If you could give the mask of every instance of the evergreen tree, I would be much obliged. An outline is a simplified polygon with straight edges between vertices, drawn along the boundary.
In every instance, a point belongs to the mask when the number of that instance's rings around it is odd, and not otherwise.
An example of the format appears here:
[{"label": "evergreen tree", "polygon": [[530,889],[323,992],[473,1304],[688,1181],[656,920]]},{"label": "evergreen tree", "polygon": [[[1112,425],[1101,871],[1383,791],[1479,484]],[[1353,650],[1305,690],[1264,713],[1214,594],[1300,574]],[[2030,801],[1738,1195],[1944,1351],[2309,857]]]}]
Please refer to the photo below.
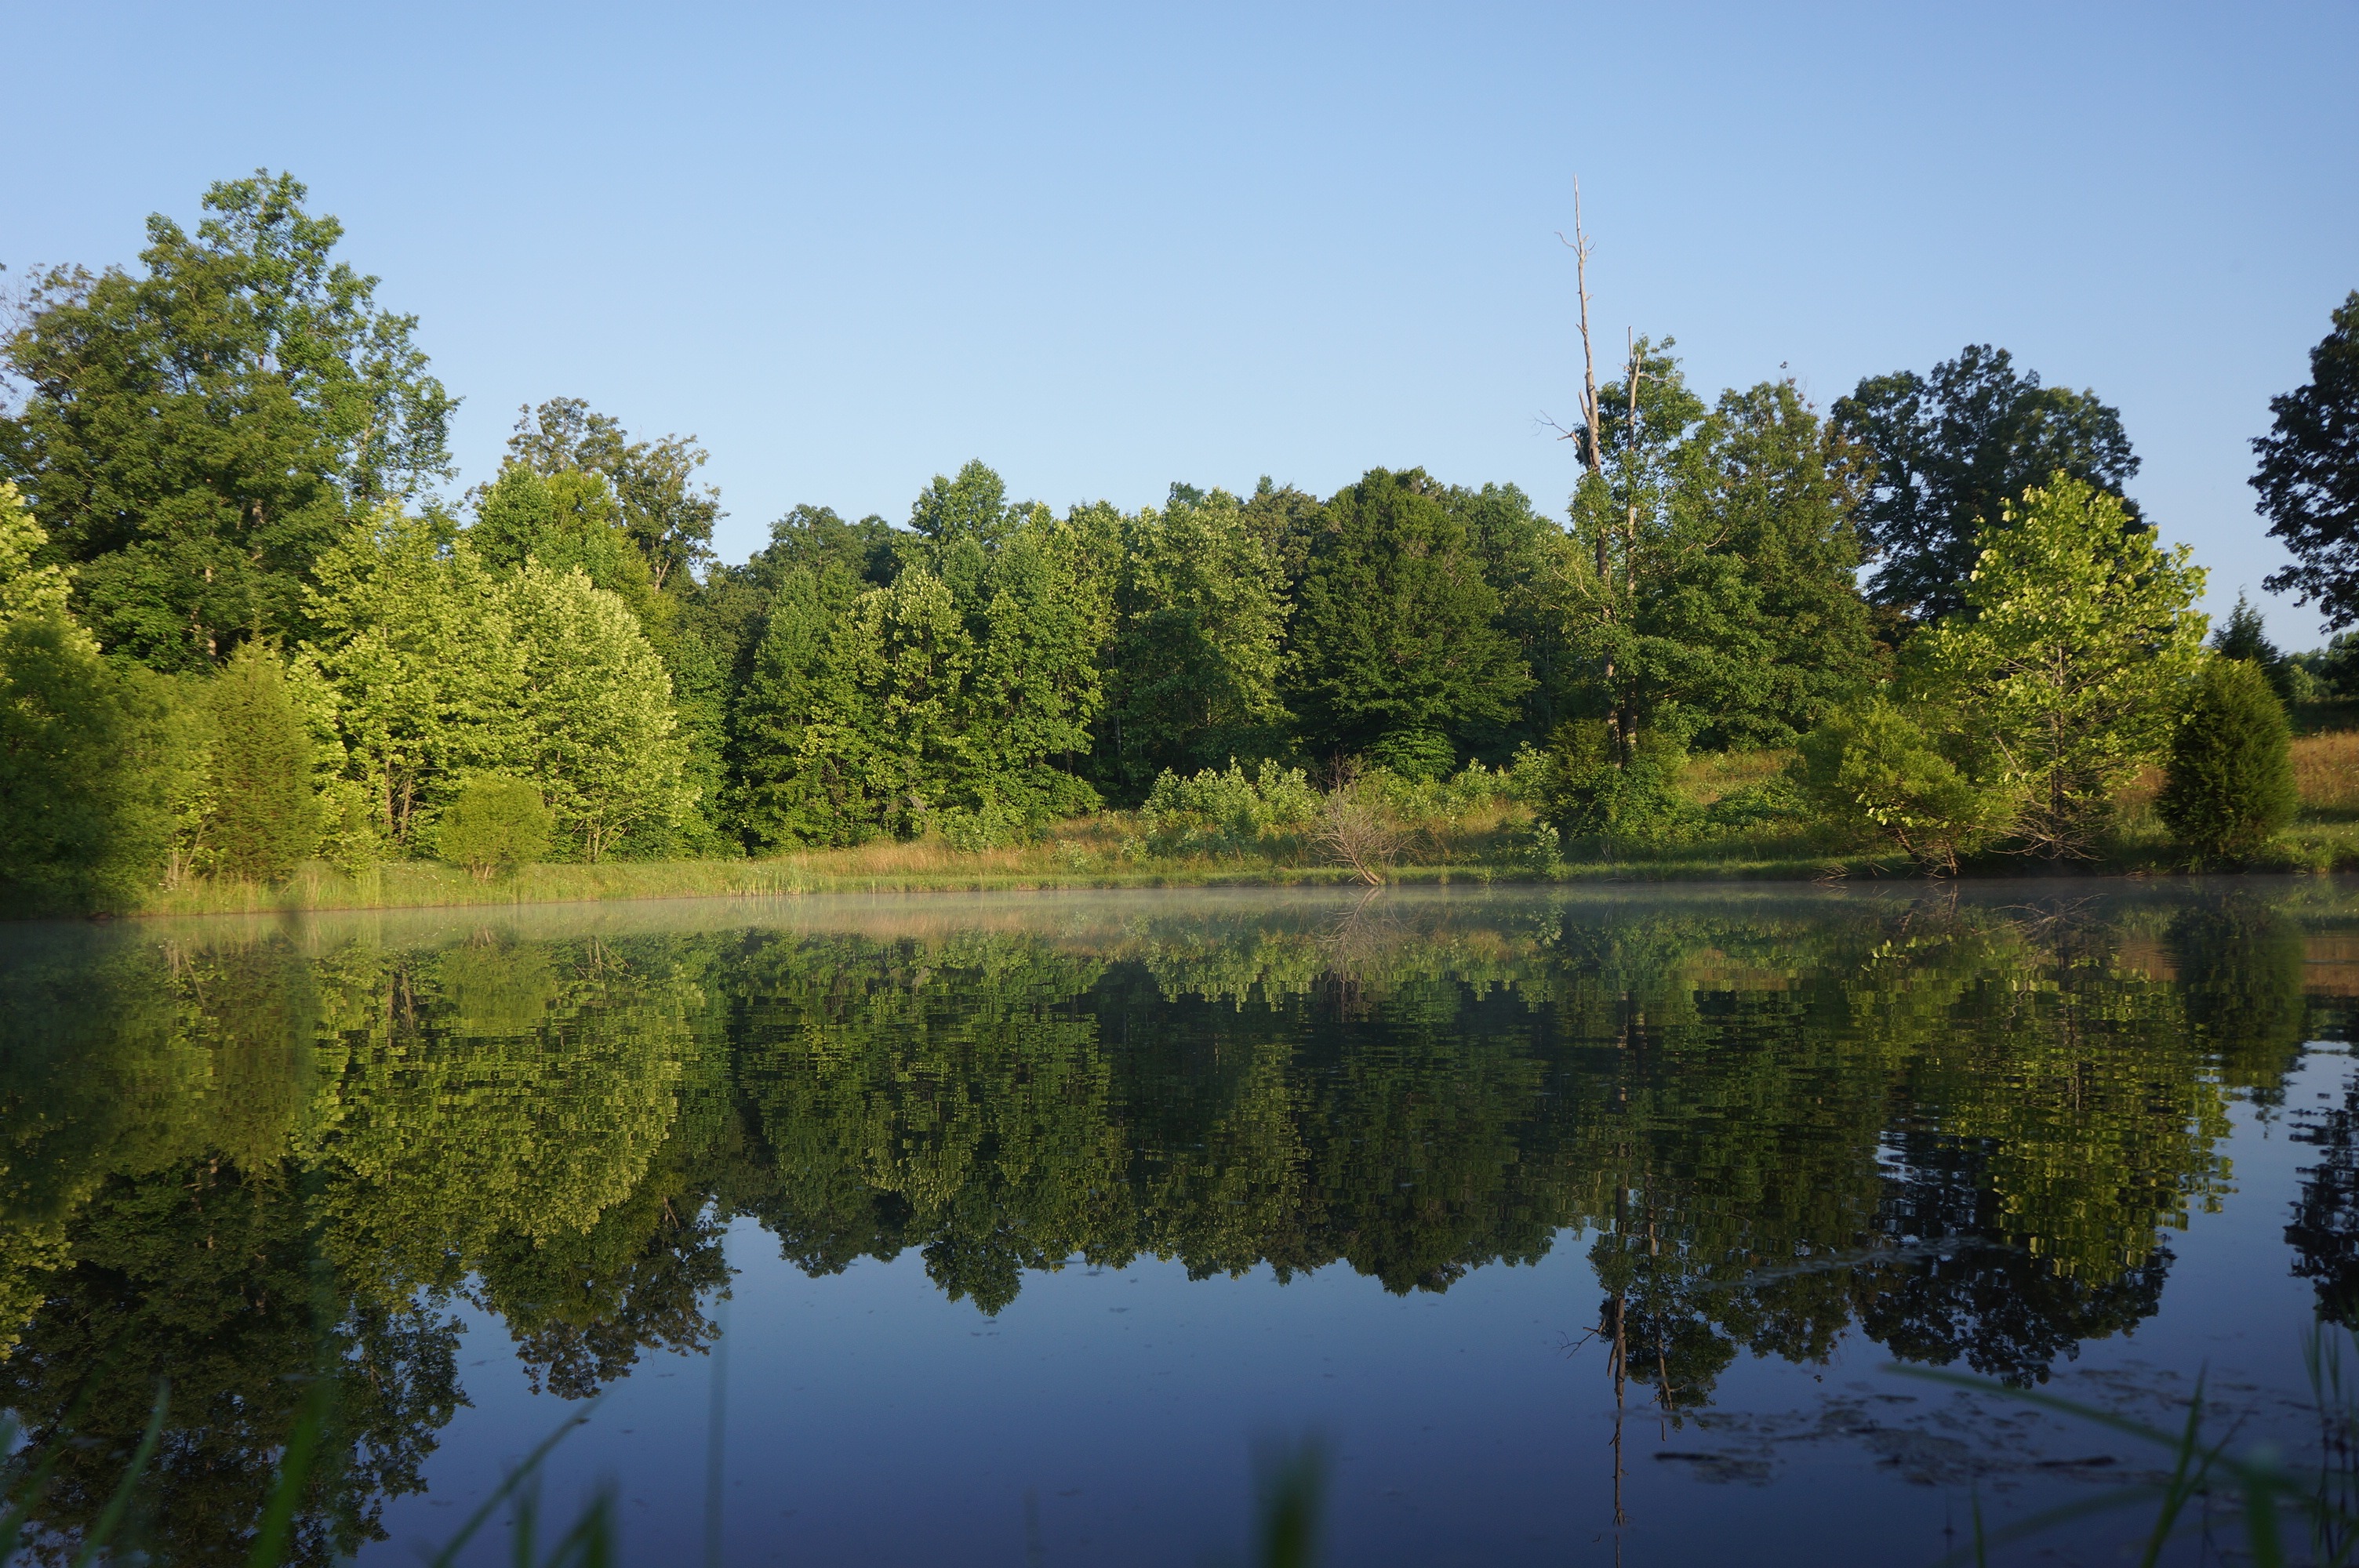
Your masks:
[{"label": "evergreen tree", "polygon": [[1436,485],[1421,470],[1393,471],[1377,469],[1324,503],[1328,523],[1307,568],[1296,611],[1289,676],[1290,705],[1301,721],[1306,744],[1322,754],[1363,753],[1393,758],[1421,773],[1446,771],[1457,754],[1513,720],[1531,679],[1509,639],[1495,624],[1498,599]]},{"label": "evergreen tree", "polygon": [[0,355],[27,390],[20,412],[0,425],[0,460],[14,469],[60,556],[78,564],[76,600],[108,649],[164,670],[207,669],[246,636],[293,638],[304,631],[304,589],[311,563],[381,501],[404,499],[449,470],[445,428],[453,406],[410,339],[416,321],[375,308],[375,281],[332,259],[342,226],[304,211],[305,188],[289,176],[261,173],[208,189],[205,218],[192,235],[160,213],[148,219],[144,276],[58,268],[35,280],[22,325],[0,344]]},{"label": "evergreen tree", "polygon": [[212,680],[206,694],[214,724],[211,754],[213,798],[206,834],[219,869],[231,876],[266,883],[281,881],[318,848],[321,833],[321,811],[312,783],[313,755],[310,733],[290,696],[284,665],[277,654],[258,643],[244,643]]},{"label": "evergreen tree", "polygon": [[2261,496],[2260,509],[2270,520],[2270,534],[2283,542],[2295,563],[2265,579],[2269,591],[2297,590],[2300,604],[2317,602],[2334,629],[2359,623],[2359,289],[2332,312],[2332,330],[2310,351],[2311,380],[2300,388],[2271,399],[2272,430],[2253,443],[2260,462],[2250,482]]},{"label": "evergreen tree", "polygon": [[1954,613],[1966,604],[1964,587],[1990,530],[2027,490],[2060,471],[2113,494],[2135,521],[2136,509],[2123,499],[2123,487],[2140,466],[2115,411],[2090,392],[2044,386],[2036,372],[2017,372],[2007,351],[1971,344],[1926,375],[1906,371],[1864,378],[1833,409],[1835,424],[1873,455],[1873,483],[1860,519],[1867,552],[1879,563],[1869,591],[1875,603],[1922,622]]},{"label": "evergreen tree", "polygon": [[2224,658],[2250,662],[2259,668],[2281,703],[2291,699],[2292,666],[2286,655],[2267,637],[2263,618],[2241,592],[2228,619],[2213,631],[2209,645]]},{"label": "evergreen tree", "polygon": [[2157,801],[2157,811],[2177,841],[2200,861],[2236,860],[2250,858],[2292,821],[2299,802],[2285,713],[2260,665],[2243,658],[2218,656],[2204,661],[2171,747],[2165,786]]}]

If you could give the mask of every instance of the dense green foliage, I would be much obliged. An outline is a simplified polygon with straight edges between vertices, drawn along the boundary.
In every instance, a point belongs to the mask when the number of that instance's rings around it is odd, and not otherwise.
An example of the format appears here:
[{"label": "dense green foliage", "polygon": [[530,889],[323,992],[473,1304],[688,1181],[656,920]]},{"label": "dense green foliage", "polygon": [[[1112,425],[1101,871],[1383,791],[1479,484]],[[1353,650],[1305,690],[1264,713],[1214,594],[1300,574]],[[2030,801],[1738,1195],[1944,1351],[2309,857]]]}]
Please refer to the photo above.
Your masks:
[{"label": "dense green foliage", "polygon": [[[2301,1043],[2345,1026],[2336,998],[2308,994],[2299,913],[2245,899],[2197,898],[1999,913],[1947,901],[1433,903],[1339,925],[1333,905],[1243,918],[1200,904],[1080,926],[943,929],[924,914],[864,930],[699,929],[384,941],[368,925],[196,941],[122,927],[36,932],[0,961],[2,1398],[46,1442],[89,1395],[40,1519],[65,1539],[88,1527],[148,1415],[158,1373],[173,1377],[171,1428],[140,1523],[175,1560],[240,1560],[323,1344],[335,1419],[303,1510],[299,1561],[326,1562],[372,1538],[384,1500],[408,1492],[462,1399],[458,1311],[495,1312],[535,1384],[581,1399],[658,1350],[708,1346],[726,1223],[743,1216],[812,1275],[913,1252],[944,1294],[995,1314],[1039,1271],[1168,1258],[1200,1276],[1343,1267],[1394,1292],[1450,1291],[1473,1270],[1582,1247],[1603,1286],[1598,1326],[1626,1336],[1630,1375],[1692,1411],[1741,1351],[1818,1364],[1852,1331],[1900,1357],[2023,1380],[2152,1314],[2171,1265],[2170,1232],[2230,1189],[2223,1142],[2233,1100],[2275,1097]],[[2296,1257],[2340,1303],[2354,1299],[2347,1150],[2306,1196]]]},{"label": "dense green foliage", "polygon": [[143,276],[57,268],[36,279],[22,325],[0,344],[0,360],[27,390],[20,411],[0,426],[0,449],[62,558],[76,564],[76,604],[103,644],[164,670],[204,670],[249,635],[291,640],[308,631],[303,591],[313,562],[356,519],[381,503],[405,501],[448,470],[444,427],[453,406],[410,340],[415,320],[376,308],[374,280],[331,258],[342,228],[303,211],[304,186],[261,171],[207,191],[207,216],[192,235],[161,214],[149,220]]},{"label": "dense green foliage", "polygon": [[2036,372],[2017,372],[2009,353],[1985,344],[1970,346],[1924,376],[1908,371],[1865,378],[1834,406],[1835,420],[1873,458],[1873,488],[1857,521],[1870,552],[1879,561],[1871,593],[1876,603],[1916,620],[1936,619],[1965,609],[1962,588],[1982,549],[1980,535],[2030,488],[2060,472],[2119,496],[2139,465],[2115,411],[2090,392],[2044,386]]},{"label": "dense green foliage", "polygon": [[479,879],[543,859],[549,850],[554,822],[538,786],[527,779],[479,775],[464,782],[437,825],[437,847],[443,859],[469,868]]},{"label": "dense green foliage", "polygon": [[211,720],[211,776],[205,781],[212,805],[212,852],[216,865],[229,875],[262,881],[278,881],[318,848],[321,837],[321,805],[313,785],[313,746],[304,720],[291,697],[284,664],[260,643],[243,643],[205,690]]},{"label": "dense green foliage", "polygon": [[2157,802],[2158,812],[2179,843],[2201,861],[2236,860],[2251,856],[2289,824],[2298,803],[2285,713],[2258,664],[2221,655],[2205,661],[2171,748],[2166,784]]},{"label": "dense green foliage", "polygon": [[[521,410],[498,470],[455,500],[440,492],[451,401],[373,282],[333,255],[342,233],[288,177],[217,185],[193,235],[157,216],[141,272],[44,274],[4,352],[22,395],[0,433],[0,619],[56,625],[12,643],[21,821],[0,890],[19,903],[125,905],[197,876],[273,881],[310,854],[345,869],[438,853],[440,819],[476,775],[527,782],[552,815],[548,855],[567,860],[744,856],[929,837],[968,849],[1039,838],[1058,818],[1171,799],[1208,779],[1382,779],[1366,799],[1479,778],[1495,810],[1532,813],[1530,863],[1766,827],[1951,862],[1975,848],[2078,855],[2112,831],[2112,795],[2166,750],[2201,632],[2183,556],[2159,549],[2120,490],[2137,467],[2114,410],[1974,347],[1923,375],[1870,378],[1825,418],[1788,379],[1703,396],[1662,341],[1638,340],[1576,434],[1584,462],[1560,516],[1509,484],[1447,484],[1418,468],[1375,468],[1324,498],[1263,478],[1247,495],[1174,482],[1159,508],[1020,501],[979,460],[926,484],[903,524],[798,505],[742,564],[712,557],[721,503],[694,437],[641,438],[575,397]],[[1698,809],[1677,788],[1690,760],[1803,746],[1801,771]],[[2243,609],[2221,636],[2304,700],[2358,688],[2332,654],[2281,660]],[[36,800],[78,771],[110,781],[83,800]],[[2332,342],[2302,406],[2330,424]],[[1158,844],[1239,844],[1228,830],[1148,831]]]},{"label": "dense green foliage", "polygon": [[2310,352],[2311,381],[2296,391],[2272,398],[2273,429],[2253,442],[2260,461],[2252,481],[2276,535],[2295,557],[2294,564],[2266,579],[2270,590],[2297,589],[2303,603],[2317,601],[2332,627],[2346,627],[2359,620],[2359,291],[2354,291],[2332,314],[2332,330]]}]

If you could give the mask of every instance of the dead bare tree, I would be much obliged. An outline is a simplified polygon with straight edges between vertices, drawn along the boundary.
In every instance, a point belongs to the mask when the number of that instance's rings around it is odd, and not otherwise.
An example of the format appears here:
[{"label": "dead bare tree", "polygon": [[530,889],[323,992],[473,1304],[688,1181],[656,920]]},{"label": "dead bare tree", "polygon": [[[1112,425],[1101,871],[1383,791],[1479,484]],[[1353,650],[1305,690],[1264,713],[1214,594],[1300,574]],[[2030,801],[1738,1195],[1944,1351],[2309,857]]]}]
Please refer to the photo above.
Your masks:
[{"label": "dead bare tree", "polygon": [[1372,799],[1348,762],[1337,762],[1331,786],[1322,798],[1311,838],[1340,863],[1349,866],[1364,884],[1380,887],[1397,847],[1397,834],[1380,805]]}]

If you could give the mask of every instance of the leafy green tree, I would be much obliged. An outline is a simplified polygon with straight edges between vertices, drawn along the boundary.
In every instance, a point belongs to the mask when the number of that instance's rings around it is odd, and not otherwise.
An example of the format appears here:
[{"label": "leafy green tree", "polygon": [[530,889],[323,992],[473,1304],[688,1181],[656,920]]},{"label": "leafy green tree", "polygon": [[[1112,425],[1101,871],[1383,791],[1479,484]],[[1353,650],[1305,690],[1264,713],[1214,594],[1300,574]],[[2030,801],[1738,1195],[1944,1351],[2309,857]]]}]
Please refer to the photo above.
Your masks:
[{"label": "leafy green tree", "polygon": [[1783,745],[1875,676],[1877,657],[1869,615],[1854,581],[1860,549],[1853,523],[1860,491],[1859,453],[1808,406],[1789,381],[1724,393],[1711,409],[1688,388],[1669,346],[1636,342],[1630,373],[1600,394],[1595,469],[1582,476],[1571,508],[1572,533],[1558,554],[1551,592],[1580,683],[1564,706],[1604,719],[1613,766],[1627,765],[1646,731],[1715,745]]},{"label": "leafy green tree", "polygon": [[2241,592],[2229,618],[2212,632],[2209,645],[2224,658],[2250,662],[2259,669],[2280,701],[2291,700],[2292,667],[2287,656],[2267,636],[2263,618]]},{"label": "leafy green tree", "polygon": [[633,441],[615,418],[592,411],[583,400],[561,397],[522,410],[508,444],[509,459],[545,479],[569,473],[601,476],[612,490],[625,534],[645,559],[652,586],[659,590],[687,583],[691,569],[709,559],[712,534],[722,514],[718,489],[694,486],[694,472],[709,459],[693,436]]},{"label": "leafy green tree", "polygon": [[2023,806],[2013,829],[2030,848],[2050,856],[2086,854],[2104,824],[2113,791],[2168,748],[2184,691],[2202,663],[2205,618],[2193,609],[2205,578],[2183,545],[2166,552],[2111,493],[2060,472],[1984,531],[1982,555],[1963,590],[1970,617],[1940,622],[1911,642],[1918,684],[1947,699],[1994,784],[2019,793]]},{"label": "leafy green tree", "polygon": [[1855,584],[1861,552],[1854,524],[1862,481],[1862,454],[1805,403],[1789,379],[1723,394],[1708,424],[1704,493],[1697,500],[1712,543],[1684,585],[1653,618],[1665,627],[1687,620],[1689,640],[1722,654],[1702,681],[1678,694],[1704,721],[1707,737],[1734,745],[1787,745],[1827,711],[1876,676],[1877,665],[1870,612]]},{"label": "leafy green tree", "polygon": [[2310,351],[2311,380],[2298,390],[2271,398],[2272,429],[2252,442],[2260,461],[2250,482],[2260,494],[2260,510],[2270,521],[2270,534],[2283,542],[2295,562],[2265,580],[2270,591],[2296,590],[2300,604],[2317,603],[2335,629],[2359,622],[2359,289],[2332,312],[2332,330]]},{"label": "leafy green tree", "polygon": [[1287,612],[1283,568],[1266,539],[1250,525],[1234,497],[1218,490],[1197,501],[1176,495],[1162,512],[1146,508],[1127,524],[1119,606],[1121,627],[1114,651],[1113,727],[1125,780],[1135,789],[1168,769],[1189,773],[1240,756],[1248,760],[1274,754],[1282,744],[1286,713],[1278,694]]},{"label": "leafy green tree", "polygon": [[1597,429],[1584,426],[1574,432],[1598,462],[1580,479],[1571,505],[1568,546],[1560,553],[1556,599],[1575,655],[1585,666],[1589,695],[1580,706],[1605,723],[1608,764],[1619,768],[1633,761],[1642,730],[1660,723],[1682,730],[1669,693],[1717,657],[1716,650],[1694,640],[1689,624],[1662,625],[1660,613],[1681,573],[1700,560],[1712,542],[1709,523],[1690,502],[1706,487],[1703,403],[1688,387],[1665,343],[1637,340],[1624,381],[1603,390]]},{"label": "leafy green tree", "polygon": [[405,499],[449,470],[445,427],[453,406],[411,340],[416,319],[386,313],[375,305],[375,281],[331,258],[342,232],[335,219],[308,214],[301,183],[266,171],[208,189],[205,219],[192,234],[162,214],[149,218],[143,275],[58,268],[34,280],[23,322],[0,346],[0,356],[27,391],[20,412],[0,426],[0,460],[12,468],[61,557],[78,564],[76,601],[108,648],[162,670],[205,669],[249,635],[291,639],[308,631],[304,591],[311,564],[376,503]]},{"label": "leafy green tree", "polygon": [[2037,372],[2017,372],[2007,351],[1971,344],[1925,375],[1908,371],[1864,378],[1832,410],[1836,427],[1873,455],[1873,483],[1859,519],[1867,554],[1879,563],[1868,594],[1876,604],[1924,622],[1955,613],[1969,603],[1965,585],[1992,529],[2027,489],[2060,472],[2120,498],[2139,465],[2115,411],[2090,392],[2042,385]]},{"label": "leafy green tree", "polygon": [[823,574],[802,566],[788,570],[776,585],[750,675],[737,696],[733,719],[731,825],[751,849],[772,852],[801,845],[847,841],[870,821],[865,784],[856,760],[840,744],[842,730],[811,727],[842,723],[854,699],[835,656],[840,647],[835,630],[856,595],[856,585],[840,561],[829,562]]},{"label": "leafy green tree", "polygon": [[463,783],[435,825],[437,846],[443,859],[466,867],[481,881],[497,871],[510,870],[545,859],[550,848],[553,821],[538,785],[527,780],[479,774]]},{"label": "leafy green tree", "polygon": [[2291,823],[2299,802],[2285,712],[2259,664],[2223,655],[2204,660],[2171,746],[2165,784],[2155,806],[2176,840],[2201,861],[2247,860]]},{"label": "leafy green tree", "polygon": [[49,537],[32,515],[15,484],[0,481],[0,626],[26,618],[61,617],[70,613],[71,579],[65,568],[56,563],[41,563]]},{"label": "leafy green tree", "polygon": [[570,469],[545,475],[511,458],[494,482],[477,495],[475,521],[467,532],[470,545],[487,568],[516,569],[531,559],[555,571],[580,569],[598,587],[624,598],[645,621],[661,617],[652,603],[656,590],[650,568],[624,525],[623,511],[603,475]]},{"label": "leafy green tree", "polygon": [[0,629],[0,884],[13,903],[33,910],[71,912],[125,908],[153,881],[166,857],[168,828],[151,801],[158,782],[141,758],[143,731],[161,719],[142,698],[150,692],[108,666],[86,633],[68,617],[53,612],[16,617]]},{"label": "leafy green tree", "polygon": [[232,876],[266,882],[279,881],[317,849],[321,834],[320,806],[313,788],[313,754],[308,730],[290,696],[284,665],[277,654],[258,643],[243,643],[210,683],[207,696],[214,724],[212,748],[212,803],[207,832],[219,868]]},{"label": "leafy green tree", "polygon": [[332,697],[330,718],[349,778],[367,790],[378,829],[397,853],[419,848],[418,828],[471,771],[502,771],[520,762],[527,752],[522,700],[526,654],[499,582],[440,516],[410,517],[386,508],[321,559],[308,611],[320,633],[301,655]]},{"label": "leafy green tree", "polygon": [[669,677],[624,600],[597,588],[578,569],[560,573],[532,563],[508,579],[499,589],[522,656],[522,683],[517,700],[521,749],[504,763],[539,783],[560,831],[582,859],[596,862],[641,830],[674,827],[695,807],[695,788],[683,775],[688,754],[672,708]]},{"label": "leafy green tree", "polygon": [[1420,755],[1463,750],[1491,728],[1512,723],[1531,680],[1508,637],[1495,623],[1498,599],[1438,487],[1420,469],[1394,472],[1378,468],[1324,503],[1328,530],[1320,536],[1299,589],[1292,632],[1288,697],[1309,746],[1323,754],[1368,753],[1386,741]]}]

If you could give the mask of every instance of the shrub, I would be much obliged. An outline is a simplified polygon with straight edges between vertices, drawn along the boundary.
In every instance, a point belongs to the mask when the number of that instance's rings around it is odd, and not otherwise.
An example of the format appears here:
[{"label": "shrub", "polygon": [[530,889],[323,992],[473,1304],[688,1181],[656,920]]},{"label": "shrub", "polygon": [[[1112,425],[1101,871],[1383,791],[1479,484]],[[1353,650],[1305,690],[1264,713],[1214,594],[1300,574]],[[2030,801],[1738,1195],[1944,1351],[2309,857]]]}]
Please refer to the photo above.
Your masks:
[{"label": "shrub", "polygon": [[2285,713],[2263,670],[2250,661],[2216,657],[2206,661],[2173,742],[2164,787],[2157,801],[2157,811],[2178,842],[2198,861],[2245,859],[2259,850],[2291,821],[2299,800],[2289,753],[2289,731]]},{"label": "shrub", "polygon": [[1285,769],[1266,759],[1250,777],[1233,761],[1224,773],[1206,769],[1186,779],[1168,770],[1159,774],[1138,815],[1151,848],[1158,853],[1230,853],[1300,832],[1319,816],[1320,797],[1300,769]]},{"label": "shrub", "polygon": [[1559,726],[1550,747],[1542,807],[1566,839],[1596,838],[1639,843],[1660,843],[1677,839],[1690,826],[1692,810],[1674,787],[1684,758],[1680,747],[1667,736],[1645,735],[1625,762],[1614,758],[1604,721],[1586,719]]},{"label": "shrub", "polygon": [[546,858],[551,839],[554,820],[538,786],[528,780],[479,774],[466,781],[442,813],[438,825],[438,845],[442,860],[466,867],[479,881],[489,879],[495,870],[507,870]]},{"label": "shrub", "polygon": [[1835,828],[1854,839],[1879,840],[1909,855],[1929,871],[1954,871],[1959,856],[1985,843],[2011,816],[2001,797],[1976,785],[1957,768],[1915,719],[1884,697],[1879,697],[1831,715],[1800,741],[1793,780]]}]

